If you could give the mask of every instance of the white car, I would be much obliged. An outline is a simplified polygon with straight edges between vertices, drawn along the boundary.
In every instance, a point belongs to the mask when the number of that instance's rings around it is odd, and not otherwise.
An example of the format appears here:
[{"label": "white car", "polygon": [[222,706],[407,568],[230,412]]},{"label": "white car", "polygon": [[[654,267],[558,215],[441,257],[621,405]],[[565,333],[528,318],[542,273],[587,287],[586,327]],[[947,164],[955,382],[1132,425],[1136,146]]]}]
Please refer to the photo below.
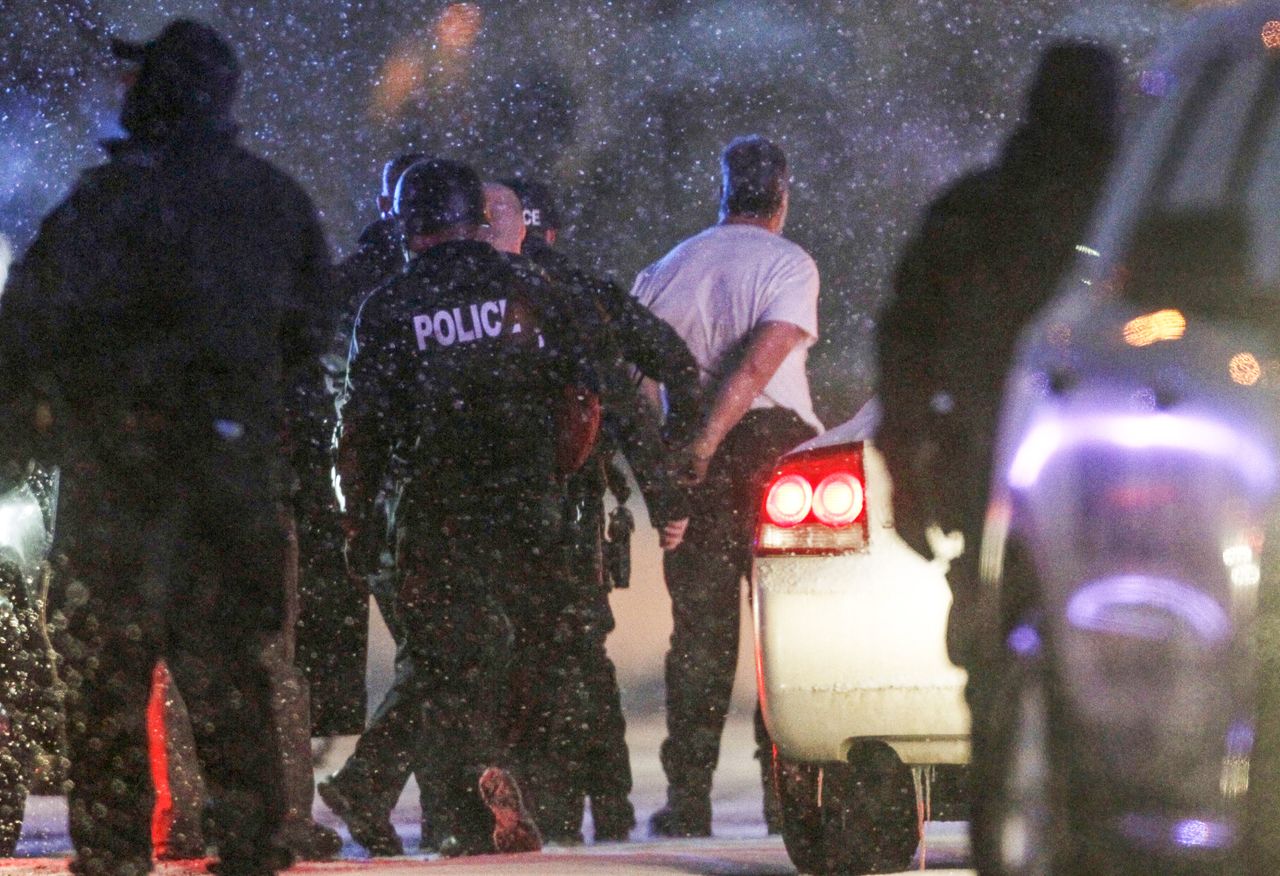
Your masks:
[{"label": "white car", "polygon": [[782,456],[761,500],[752,582],[759,698],[775,751],[775,773],[782,809],[782,831],[789,855],[802,872],[855,873],[906,869],[919,840],[916,781],[933,772],[908,768],[967,763],[969,719],[963,693],[966,675],[947,659],[945,631],[951,598],[945,579],[946,561],[927,561],[907,546],[892,527],[889,477],[882,458],[869,441],[879,415],[874,400],[848,421]]}]

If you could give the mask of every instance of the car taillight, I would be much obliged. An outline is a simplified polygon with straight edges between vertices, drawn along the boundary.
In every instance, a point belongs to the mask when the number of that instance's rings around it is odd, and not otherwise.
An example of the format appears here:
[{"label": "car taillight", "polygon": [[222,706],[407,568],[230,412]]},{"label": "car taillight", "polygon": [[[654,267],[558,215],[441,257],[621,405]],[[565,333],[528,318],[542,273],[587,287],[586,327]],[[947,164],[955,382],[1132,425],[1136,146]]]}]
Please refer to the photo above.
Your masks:
[{"label": "car taillight", "polygon": [[868,538],[864,471],[862,459],[862,443],[802,452],[785,458],[775,471],[764,493],[756,539],[756,555],[802,554],[807,555],[836,554],[865,549]]},{"label": "car taillight", "polygon": [[814,492],[811,485],[804,477],[794,474],[789,474],[777,478],[766,492],[765,511],[767,519],[776,526],[789,527],[801,523],[808,517],[813,506]]},{"label": "car taillight", "polygon": [[818,521],[833,527],[845,526],[854,522],[861,513],[864,505],[864,491],[861,483],[850,472],[836,472],[823,479],[814,491],[813,512]]}]

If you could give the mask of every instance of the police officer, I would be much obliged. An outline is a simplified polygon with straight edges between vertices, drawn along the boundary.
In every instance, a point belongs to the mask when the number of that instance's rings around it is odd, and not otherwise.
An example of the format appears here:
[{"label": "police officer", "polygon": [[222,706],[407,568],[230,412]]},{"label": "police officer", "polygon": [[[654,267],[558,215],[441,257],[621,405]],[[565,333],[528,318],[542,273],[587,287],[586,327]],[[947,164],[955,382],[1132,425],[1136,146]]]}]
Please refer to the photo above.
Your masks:
[{"label": "police officer", "polygon": [[[623,451],[642,489],[652,523],[663,533],[662,544],[669,550],[678,545],[687,513],[684,493],[668,479],[657,412],[641,398],[631,377],[632,369],[666,386],[671,409],[666,431],[679,443],[697,426],[700,415],[699,369],[687,346],[673,330],[615,284],[589,276],[553,247],[559,233],[559,214],[547,188],[536,180],[516,179],[505,181],[519,195],[524,227],[522,253],[550,275],[576,302],[575,312],[592,343],[589,355],[602,384],[603,438],[581,469],[568,479],[566,542],[569,553],[568,568],[576,583],[577,596],[562,625],[573,659],[555,661],[560,672],[546,743],[548,757],[529,757],[533,771],[535,811],[547,836],[570,841],[580,838],[584,796],[590,799],[596,841],[626,841],[636,820],[629,798],[632,780],[616,672],[605,650],[605,639],[615,624],[608,600],[609,586],[627,587],[631,520],[626,504],[630,491],[625,477],[612,461],[616,450]],[[606,524],[603,500],[608,488],[618,503]]]},{"label": "police officer", "polygon": [[402,270],[406,262],[406,253],[400,226],[394,214],[394,191],[401,175],[412,165],[428,158],[421,152],[404,152],[385,162],[380,177],[380,189],[376,201],[380,217],[365,227],[358,239],[356,250],[338,265],[336,283],[346,304],[345,312],[353,317],[365,295],[393,274]]},{"label": "police officer", "polygon": [[[320,794],[344,809],[353,838],[375,857],[404,855],[403,842],[386,815],[396,804],[414,761],[422,716],[421,695],[413,692],[421,680],[396,603],[396,574],[387,557],[395,552],[390,531],[386,540],[367,538],[361,543],[362,556],[347,555],[350,570],[374,598],[396,646],[394,682],[372,716],[376,736],[366,745],[366,751],[377,751],[377,768],[369,767],[360,757],[350,760],[341,774],[362,776],[358,781],[333,777],[320,782]],[[410,151],[385,163],[377,203],[381,216],[361,233],[357,250],[337,267],[337,283],[348,308],[339,342],[344,358],[334,377],[345,388],[346,357],[351,336],[351,326],[366,296],[404,271],[407,253],[400,223],[394,212],[394,190],[405,170],[427,157]],[[341,653],[334,653],[331,636],[323,636],[333,617],[363,616],[367,597],[363,588],[344,581],[339,593],[324,592],[333,575],[317,575],[312,591],[325,618],[310,617],[318,628],[309,655],[318,671],[312,681],[313,691],[322,683],[333,703],[329,713],[335,722],[334,733],[361,732],[364,712],[362,700],[355,730],[349,730],[350,686],[364,683],[364,660],[355,666]],[[443,836],[430,818],[435,807],[434,779],[425,767],[413,771],[419,787],[422,818],[420,852],[436,851]],[[396,492],[394,485],[385,485],[375,500],[389,531],[393,527]],[[330,556],[327,545],[316,539],[315,567]],[[330,412],[335,408],[334,398],[328,399]],[[348,677],[357,670],[359,679]],[[343,786],[363,789],[345,791]]]},{"label": "police officer", "polygon": [[[515,616],[526,622],[543,610],[549,595],[533,587],[539,564],[553,559],[563,492],[557,476],[556,410],[568,387],[580,381],[581,344],[565,305],[541,275],[519,270],[478,237],[486,221],[482,185],[473,170],[454,161],[434,160],[411,166],[398,183],[395,208],[413,258],[404,276],[377,291],[364,303],[354,334],[339,459],[351,543],[380,538],[372,500],[388,473],[401,485],[396,520],[398,608],[421,680],[415,689],[427,711],[421,733],[419,760],[430,760],[444,798],[438,814],[450,833],[441,850],[451,854],[536,850],[542,841],[505,766],[512,718],[507,708]],[[344,769],[321,789],[325,800],[347,821],[387,817],[368,793],[368,776],[381,768],[378,747],[387,720],[371,723]]]},{"label": "police officer", "polygon": [[264,876],[288,865],[290,857],[274,840],[284,814],[280,752],[273,726],[263,643],[282,628],[285,602],[281,580],[289,543],[284,523],[286,400],[299,382],[318,377],[314,366],[330,335],[326,245],[311,200],[288,176],[239,147],[231,114],[240,68],[232,48],[207,25],[178,19],[145,44],[115,43],[116,54],[140,65],[120,112],[126,138],[108,143],[109,161],[88,171],[64,203],[51,213],[6,288],[0,313],[3,388],[10,408],[34,434],[37,454],[63,464],[58,549],[68,558],[67,705],[71,787],[68,799],[74,873],[130,876],[151,871],[150,797],[144,719],[154,664],[163,657],[188,700],[201,768],[208,781],[223,876]]},{"label": "police officer", "polygon": [[[392,194],[400,174],[423,155],[407,152],[385,162],[376,201],[380,216],[363,230],[355,251],[334,268],[335,297],[339,302],[338,329],[323,361],[327,378],[321,391],[303,400],[308,416],[307,428],[298,440],[307,444],[308,466],[299,473],[298,504],[301,613],[298,635],[298,655],[311,689],[313,735],[324,736],[358,733],[363,728],[366,711],[364,691],[367,627],[348,623],[348,618],[365,616],[368,595],[349,581],[342,554],[341,526],[332,481],[333,446],[351,328],[360,301],[378,285],[403,269],[406,262],[399,226],[392,213]],[[385,574],[376,575],[366,582],[397,642],[401,640],[396,628]]]}]

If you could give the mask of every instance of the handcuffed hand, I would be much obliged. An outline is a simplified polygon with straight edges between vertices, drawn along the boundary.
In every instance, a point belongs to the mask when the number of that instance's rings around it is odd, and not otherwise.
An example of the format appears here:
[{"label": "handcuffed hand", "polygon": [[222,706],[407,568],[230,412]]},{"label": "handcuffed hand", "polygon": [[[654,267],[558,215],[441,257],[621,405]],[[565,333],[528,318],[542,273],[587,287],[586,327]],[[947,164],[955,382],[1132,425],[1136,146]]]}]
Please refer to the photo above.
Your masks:
[{"label": "handcuffed hand", "polygon": [[698,439],[674,453],[669,467],[674,480],[682,486],[689,487],[697,486],[705,480],[710,462],[715,452],[715,448],[708,447]]}]

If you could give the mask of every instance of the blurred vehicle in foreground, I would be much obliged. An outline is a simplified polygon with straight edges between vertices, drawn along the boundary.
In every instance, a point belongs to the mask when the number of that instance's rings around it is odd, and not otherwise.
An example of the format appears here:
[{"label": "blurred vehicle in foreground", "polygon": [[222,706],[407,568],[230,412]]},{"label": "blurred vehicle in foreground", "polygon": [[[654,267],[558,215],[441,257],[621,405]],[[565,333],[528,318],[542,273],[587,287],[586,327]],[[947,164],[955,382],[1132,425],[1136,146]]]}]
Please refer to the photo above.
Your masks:
[{"label": "blurred vehicle in foreground", "polygon": [[945,578],[946,561],[927,561],[907,546],[892,528],[889,475],[871,441],[879,411],[873,400],[852,419],[782,456],[762,499],[752,578],[758,684],[764,719],[774,746],[775,780],[781,803],[781,830],[790,857],[802,872],[826,874],[897,871],[909,867],[931,807],[933,778],[943,766],[937,801],[950,809],[963,797],[960,765],[968,760],[968,713],[963,694],[965,674],[948,661],[944,634],[951,599]]},{"label": "blurred vehicle in foreground", "polygon": [[999,620],[989,641],[1003,665],[995,761],[990,772],[1001,802],[992,828],[1008,873],[1280,873],[1276,817],[1280,800],[1280,503],[1280,3],[1273,0],[1204,14],[1149,65],[1142,82],[1154,105],[1117,166],[1095,221],[1096,250],[1083,250],[1055,299],[1026,334],[1008,385],[982,553],[983,579],[999,599]]}]

